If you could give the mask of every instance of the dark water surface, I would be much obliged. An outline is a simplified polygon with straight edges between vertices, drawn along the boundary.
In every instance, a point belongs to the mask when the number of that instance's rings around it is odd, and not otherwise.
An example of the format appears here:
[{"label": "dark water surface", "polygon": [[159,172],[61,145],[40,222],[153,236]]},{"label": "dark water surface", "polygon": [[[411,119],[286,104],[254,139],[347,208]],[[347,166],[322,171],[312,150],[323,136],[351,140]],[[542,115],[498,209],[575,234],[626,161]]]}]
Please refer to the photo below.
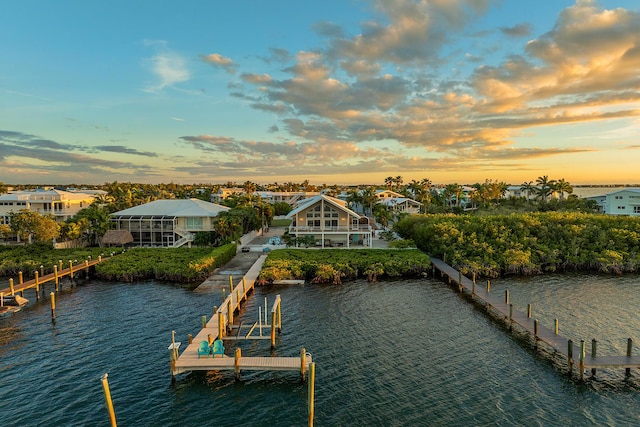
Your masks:
[{"label": "dark water surface", "polygon": [[[535,351],[442,282],[430,280],[372,283],[360,281],[337,286],[288,286],[258,289],[242,312],[245,324],[254,323],[266,296],[270,308],[276,294],[282,295],[283,333],[278,339],[276,355],[297,356],[304,346],[316,362],[315,426],[471,426],[640,425],[640,371],[626,378],[623,370],[602,372],[583,383],[569,379],[560,362]],[[241,381],[235,383],[232,372],[181,374],[171,386],[167,347],[174,329],[180,342],[199,330],[202,314],[209,316],[222,295],[195,293],[177,286],[152,282],[129,284],[94,282],[64,292],[57,298],[57,322],[52,325],[48,298],[0,321],[0,424],[14,426],[109,426],[100,377],[107,372],[119,426],[303,426],[307,424],[307,385],[299,382],[297,373],[243,372]],[[628,336],[639,344],[640,279],[634,276],[618,277],[583,275],[564,275],[492,281],[492,293],[510,289],[512,303],[523,312],[531,302],[535,318],[551,328],[557,316],[562,334],[576,341],[597,338],[599,355],[625,354]],[[243,355],[270,355],[269,340],[242,343]],[[235,342],[226,342],[227,354],[232,355]]]}]

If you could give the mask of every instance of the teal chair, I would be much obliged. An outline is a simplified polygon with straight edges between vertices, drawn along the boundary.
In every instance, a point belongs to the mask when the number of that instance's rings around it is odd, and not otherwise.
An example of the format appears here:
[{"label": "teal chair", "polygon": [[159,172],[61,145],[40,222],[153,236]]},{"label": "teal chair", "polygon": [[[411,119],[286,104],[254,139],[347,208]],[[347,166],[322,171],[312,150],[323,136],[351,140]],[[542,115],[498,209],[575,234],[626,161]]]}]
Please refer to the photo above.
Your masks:
[{"label": "teal chair", "polygon": [[217,339],[213,342],[212,349],[212,354],[214,358],[217,355],[223,356],[224,354],[224,345],[222,340],[218,339]]},{"label": "teal chair", "polygon": [[204,356],[208,357],[211,354],[210,349],[208,342],[209,341],[202,340],[204,341],[201,341],[199,346],[197,350],[198,355],[198,359],[200,356]]}]

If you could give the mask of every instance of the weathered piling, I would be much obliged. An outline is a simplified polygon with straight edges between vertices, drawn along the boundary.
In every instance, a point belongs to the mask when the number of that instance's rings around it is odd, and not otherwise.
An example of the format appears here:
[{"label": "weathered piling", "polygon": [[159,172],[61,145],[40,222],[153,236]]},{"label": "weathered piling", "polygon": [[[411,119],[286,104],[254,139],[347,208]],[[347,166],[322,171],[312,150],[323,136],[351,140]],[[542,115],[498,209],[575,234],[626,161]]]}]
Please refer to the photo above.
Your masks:
[{"label": "weathered piling", "polygon": [[111,397],[108,381],[108,375],[106,372],[101,379],[104,393],[106,406],[109,414],[110,422],[112,427],[116,427],[117,425],[115,413]]}]

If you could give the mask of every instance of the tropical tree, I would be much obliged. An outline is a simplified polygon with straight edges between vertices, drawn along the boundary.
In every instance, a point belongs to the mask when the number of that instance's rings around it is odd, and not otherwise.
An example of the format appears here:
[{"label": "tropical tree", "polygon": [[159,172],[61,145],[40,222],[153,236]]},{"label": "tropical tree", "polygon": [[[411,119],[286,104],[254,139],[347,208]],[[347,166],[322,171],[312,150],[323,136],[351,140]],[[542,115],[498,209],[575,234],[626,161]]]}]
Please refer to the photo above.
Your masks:
[{"label": "tropical tree", "polygon": [[553,189],[558,192],[559,192],[559,196],[560,200],[564,200],[564,195],[565,193],[569,194],[569,195],[573,193],[573,188],[569,182],[565,181],[565,179],[559,179],[561,180],[556,181],[554,186]]},{"label": "tropical tree", "polygon": [[546,202],[548,197],[552,194],[554,188],[555,182],[554,180],[549,180],[549,176],[545,175],[537,178],[536,182],[537,186],[537,193],[539,198]]},{"label": "tropical tree", "polygon": [[389,209],[386,205],[382,204],[376,204],[374,208],[374,216],[377,222],[384,226],[385,228],[388,227],[390,219],[393,217],[393,213],[391,209]]},{"label": "tropical tree", "polygon": [[373,206],[377,203],[378,199],[376,195],[374,187],[369,186],[362,190],[361,195],[361,201],[363,206],[368,206],[369,210],[369,215],[373,216]]},{"label": "tropical tree", "polygon": [[521,184],[520,189],[521,191],[526,192],[527,196],[527,198],[530,198],[531,194],[533,194],[536,190],[535,186],[533,185],[533,181],[529,181]]},{"label": "tropical tree", "polygon": [[355,210],[357,205],[363,205],[362,196],[360,189],[356,187],[349,190],[348,190],[346,199],[349,209],[354,210]]},{"label": "tropical tree", "polygon": [[91,246],[97,246],[101,244],[101,239],[110,228],[111,223],[109,216],[109,211],[95,203],[94,203],[87,208],[80,211],[67,222],[79,223],[82,230],[82,235],[86,236],[86,238]]},{"label": "tropical tree", "polygon": [[41,215],[35,212],[23,209],[18,212],[10,214],[10,219],[11,231],[16,234],[20,240],[31,242],[33,240],[40,242],[50,242],[54,239],[59,237],[60,231],[60,227],[51,214]]}]

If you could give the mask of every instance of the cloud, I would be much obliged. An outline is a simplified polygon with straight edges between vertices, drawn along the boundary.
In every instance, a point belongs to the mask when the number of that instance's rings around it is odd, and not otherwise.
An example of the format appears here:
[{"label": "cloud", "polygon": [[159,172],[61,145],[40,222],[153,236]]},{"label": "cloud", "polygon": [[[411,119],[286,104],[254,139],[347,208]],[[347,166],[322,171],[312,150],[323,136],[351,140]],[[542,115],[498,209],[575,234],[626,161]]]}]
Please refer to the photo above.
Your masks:
[{"label": "cloud", "polygon": [[170,50],[166,47],[166,42],[162,41],[150,41],[148,40],[144,43],[149,46],[154,46],[158,52],[146,61],[152,74],[156,77],[156,82],[147,86],[143,91],[153,93],[160,92],[166,88],[173,87],[177,84],[187,81],[191,78],[191,74],[187,68],[185,59],[177,53]]},{"label": "cloud", "polygon": [[148,157],[158,157],[157,153],[149,152],[143,152],[136,149],[124,146],[118,145],[100,145],[93,147],[97,150],[106,152],[110,152],[128,154],[143,156]]},{"label": "cloud", "polygon": [[210,64],[216,67],[224,69],[227,72],[234,75],[236,71],[236,67],[234,63],[231,59],[216,53],[212,53],[214,54],[201,55],[201,59],[205,62]]},{"label": "cloud", "polygon": [[505,35],[511,37],[517,38],[526,37],[530,35],[532,31],[532,26],[528,23],[521,23],[515,25],[511,27],[500,27],[500,31]]}]

